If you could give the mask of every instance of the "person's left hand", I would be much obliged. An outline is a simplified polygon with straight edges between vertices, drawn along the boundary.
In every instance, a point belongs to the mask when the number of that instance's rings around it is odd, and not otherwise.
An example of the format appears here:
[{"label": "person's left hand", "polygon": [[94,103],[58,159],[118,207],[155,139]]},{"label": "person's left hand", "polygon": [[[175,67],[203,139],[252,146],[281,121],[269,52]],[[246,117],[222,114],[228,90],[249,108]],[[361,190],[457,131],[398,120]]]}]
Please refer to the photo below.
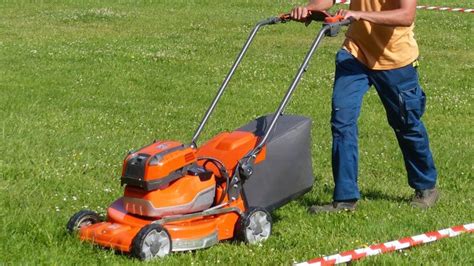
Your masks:
[{"label": "person's left hand", "polygon": [[361,14],[359,13],[361,12],[348,10],[342,9],[336,13],[336,15],[340,15],[344,17],[344,20],[348,19],[351,20],[357,21],[361,19]]}]

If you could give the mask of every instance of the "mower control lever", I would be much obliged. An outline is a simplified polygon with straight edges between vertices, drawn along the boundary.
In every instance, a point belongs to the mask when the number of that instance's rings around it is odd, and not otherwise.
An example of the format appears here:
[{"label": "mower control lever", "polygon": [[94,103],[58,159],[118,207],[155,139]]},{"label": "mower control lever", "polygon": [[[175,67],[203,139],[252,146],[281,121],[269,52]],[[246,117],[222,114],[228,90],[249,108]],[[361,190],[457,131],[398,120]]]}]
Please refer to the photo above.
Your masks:
[{"label": "mower control lever", "polygon": [[328,27],[327,31],[326,32],[326,36],[333,37],[337,36],[339,32],[341,27],[350,25],[351,24],[353,20],[351,19],[344,19],[344,17],[340,15],[339,15],[334,16],[325,18],[323,25],[323,27]]},{"label": "mower control lever", "polygon": [[[332,15],[326,11],[322,10],[323,11],[317,10],[311,10],[309,11],[309,15],[306,19],[306,22],[317,21],[321,21],[325,24],[340,23],[340,22],[344,21],[344,17],[340,15]],[[282,22],[293,20],[290,13],[285,13],[276,18],[277,19],[278,19]],[[352,22],[349,20],[347,20],[344,25],[348,25]]]}]

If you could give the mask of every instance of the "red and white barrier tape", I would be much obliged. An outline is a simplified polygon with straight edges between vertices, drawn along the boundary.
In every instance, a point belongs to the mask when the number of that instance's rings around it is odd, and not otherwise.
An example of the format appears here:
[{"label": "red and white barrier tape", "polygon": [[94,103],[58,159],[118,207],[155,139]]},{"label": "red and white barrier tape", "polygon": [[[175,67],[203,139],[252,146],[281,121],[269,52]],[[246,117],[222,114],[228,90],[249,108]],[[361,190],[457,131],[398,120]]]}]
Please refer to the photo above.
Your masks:
[{"label": "red and white barrier tape", "polygon": [[349,0],[336,0],[335,3],[338,4],[350,4],[351,1]]},{"label": "red and white barrier tape", "polygon": [[433,6],[419,5],[421,6],[417,6],[417,9],[431,10],[446,11],[456,12],[469,13],[474,13],[474,9],[459,8],[441,7]]},{"label": "red and white barrier tape", "polygon": [[[452,12],[471,13],[474,13],[474,9],[462,8],[441,7],[437,6],[436,6],[419,5],[415,8],[419,9],[426,10],[449,11]],[[351,1],[349,0],[336,0],[335,3],[338,4],[350,4]]]},{"label": "red and white barrier tape", "polygon": [[381,244],[375,244],[365,248],[347,251],[337,254],[313,259],[305,262],[293,264],[298,266],[309,265],[330,265],[348,262],[366,257],[389,252],[408,248],[414,246],[436,241],[445,238],[458,236],[462,233],[474,233],[474,223],[464,225],[456,226],[442,230],[430,232],[423,234]]}]

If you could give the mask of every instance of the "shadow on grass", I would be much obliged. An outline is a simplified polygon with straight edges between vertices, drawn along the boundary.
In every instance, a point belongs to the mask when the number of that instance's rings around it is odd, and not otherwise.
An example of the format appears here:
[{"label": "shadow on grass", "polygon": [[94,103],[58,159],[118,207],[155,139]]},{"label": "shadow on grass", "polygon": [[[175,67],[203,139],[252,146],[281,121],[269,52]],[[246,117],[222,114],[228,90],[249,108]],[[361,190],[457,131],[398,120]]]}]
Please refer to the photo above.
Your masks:
[{"label": "shadow on grass", "polygon": [[[306,209],[313,205],[319,205],[326,204],[329,202],[323,198],[328,198],[322,196],[327,196],[327,194],[331,194],[332,196],[332,188],[325,186],[322,189],[323,194],[318,192],[317,194],[314,193],[314,189],[301,197],[293,200],[294,203],[299,206]],[[274,221],[276,221],[280,218],[276,217],[275,217]],[[272,215],[273,217],[273,212]]]},{"label": "shadow on grass", "polygon": [[[379,190],[371,189],[366,189],[361,191],[361,200],[374,201],[380,201],[401,202],[405,203],[410,202],[411,198],[406,196],[398,195],[388,194]],[[324,199],[323,195],[327,196],[328,194],[332,196],[333,188],[325,185],[322,189],[322,195],[309,195],[307,194],[300,198],[295,200],[296,204],[304,208],[308,208],[313,205],[322,205],[326,204],[331,203],[332,200],[328,201]],[[278,218],[274,219],[278,221]]]},{"label": "shadow on grass", "polygon": [[272,222],[274,223],[278,223],[281,219],[282,221],[282,218],[283,216],[277,212],[275,211],[274,210],[271,214]]},{"label": "shadow on grass", "polygon": [[393,195],[387,194],[378,190],[373,190],[371,189],[367,190],[361,191],[362,199],[371,200],[383,200],[397,202],[409,202],[410,200],[409,198],[397,195]]}]

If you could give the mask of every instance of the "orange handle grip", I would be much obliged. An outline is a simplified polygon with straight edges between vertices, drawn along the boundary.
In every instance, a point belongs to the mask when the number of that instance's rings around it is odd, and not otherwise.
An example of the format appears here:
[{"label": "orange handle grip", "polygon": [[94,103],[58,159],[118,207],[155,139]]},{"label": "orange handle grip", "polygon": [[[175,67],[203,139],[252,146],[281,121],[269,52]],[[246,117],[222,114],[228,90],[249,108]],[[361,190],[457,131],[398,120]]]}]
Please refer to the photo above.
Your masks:
[{"label": "orange handle grip", "polygon": [[[329,13],[326,11],[313,10],[309,10],[309,14],[308,15],[307,20],[310,20],[323,21],[327,23],[334,23],[343,21],[344,17],[340,15],[337,15],[333,16]],[[291,13],[285,13],[278,16],[282,20],[291,20]]]},{"label": "orange handle grip", "polygon": [[336,16],[326,17],[324,21],[326,22],[324,23],[333,23],[340,22],[344,20],[344,17],[341,15],[334,15]]},{"label": "orange handle grip", "polygon": [[291,14],[289,13],[283,13],[285,14],[280,14],[279,17],[281,20],[290,20],[291,18]]}]

